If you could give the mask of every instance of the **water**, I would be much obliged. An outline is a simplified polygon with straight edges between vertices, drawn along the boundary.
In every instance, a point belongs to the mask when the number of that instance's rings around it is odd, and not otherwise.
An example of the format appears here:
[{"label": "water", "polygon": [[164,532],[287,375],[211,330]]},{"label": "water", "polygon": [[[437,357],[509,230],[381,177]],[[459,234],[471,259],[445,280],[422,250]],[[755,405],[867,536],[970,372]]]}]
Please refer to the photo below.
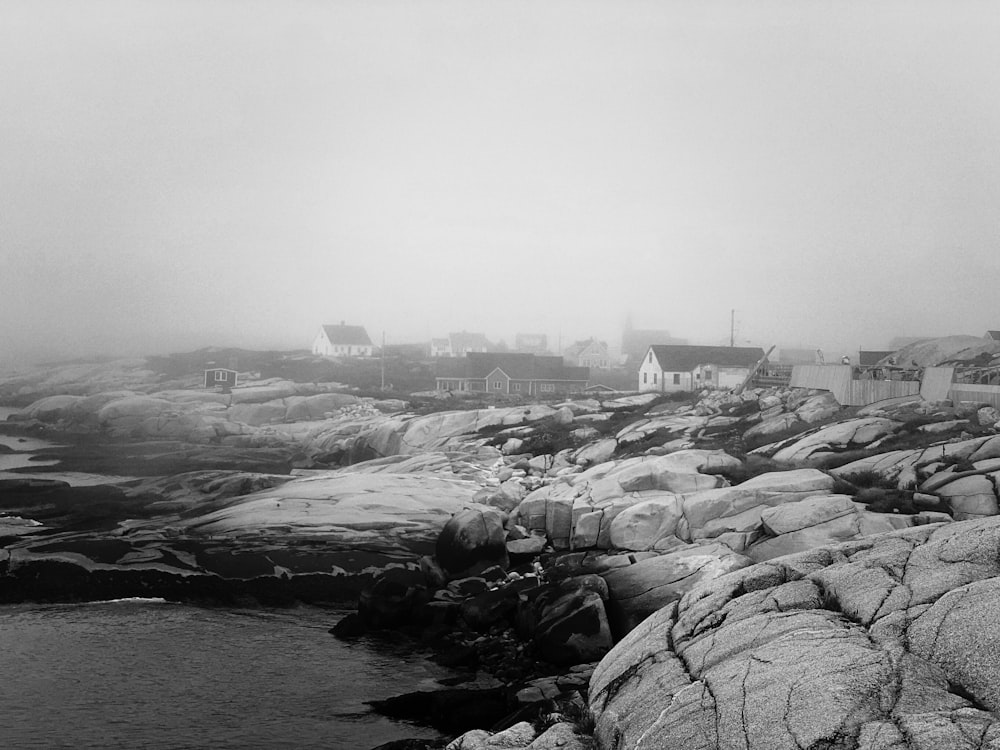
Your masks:
[{"label": "water", "polygon": [[77,605],[17,605],[0,607],[0,746],[11,750],[53,748],[214,748],[318,748],[363,750],[397,738],[438,736],[432,730],[391,721],[368,712],[364,702],[412,690],[431,689],[448,673],[398,646],[393,651],[368,641],[346,644],[326,631],[343,614],[310,608],[287,610],[223,610],[135,600]]},{"label": "water", "polygon": [[[62,445],[38,438],[0,434],[0,444],[8,447],[17,452],[12,454],[0,453],[0,479],[26,478],[60,480],[74,486],[87,486],[101,484],[113,484],[134,479],[128,476],[106,475],[82,472],[26,472],[19,469],[59,465],[59,460],[33,460],[33,452],[62,447]],[[15,408],[0,406],[0,423],[4,422],[10,414],[19,411]]]}]

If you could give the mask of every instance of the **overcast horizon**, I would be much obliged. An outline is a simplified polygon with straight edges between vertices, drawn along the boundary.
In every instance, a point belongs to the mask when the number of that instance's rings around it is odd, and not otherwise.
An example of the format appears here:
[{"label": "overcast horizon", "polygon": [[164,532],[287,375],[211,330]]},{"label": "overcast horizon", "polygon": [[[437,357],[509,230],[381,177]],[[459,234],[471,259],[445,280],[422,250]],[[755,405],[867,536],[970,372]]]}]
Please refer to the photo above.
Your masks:
[{"label": "overcast horizon", "polygon": [[737,345],[822,347],[831,354],[881,348],[896,336],[978,335],[1000,326],[995,294],[1000,278],[1000,15],[986,2],[474,2],[307,2],[119,0],[1,0],[0,9],[0,356],[6,365],[66,356],[164,353],[204,347],[308,348],[320,324],[343,321],[365,326],[374,342],[417,342],[467,329],[512,344],[516,332],[546,332],[551,346],[593,336],[617,345],[626,320],[701,344],[727,344],[734,309]]}]

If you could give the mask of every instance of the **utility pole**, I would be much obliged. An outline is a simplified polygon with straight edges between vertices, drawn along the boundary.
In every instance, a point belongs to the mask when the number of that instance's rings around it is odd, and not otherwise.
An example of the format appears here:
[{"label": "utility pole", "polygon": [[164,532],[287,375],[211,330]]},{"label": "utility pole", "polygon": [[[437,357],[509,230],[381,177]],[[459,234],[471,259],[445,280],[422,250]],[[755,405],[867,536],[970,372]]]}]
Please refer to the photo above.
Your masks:
[{"label": "utility pole", "polygon": [[383,329],[382,336],[381,359],[381,390],[384,391],[385,389],[385,332]]},{"label": "utility pole", "polygon": [[731,309],[731,324],[730,347],[733,348],[734,346],[734,342],[735,322],[734,324],[735,316],[735,309]]}]

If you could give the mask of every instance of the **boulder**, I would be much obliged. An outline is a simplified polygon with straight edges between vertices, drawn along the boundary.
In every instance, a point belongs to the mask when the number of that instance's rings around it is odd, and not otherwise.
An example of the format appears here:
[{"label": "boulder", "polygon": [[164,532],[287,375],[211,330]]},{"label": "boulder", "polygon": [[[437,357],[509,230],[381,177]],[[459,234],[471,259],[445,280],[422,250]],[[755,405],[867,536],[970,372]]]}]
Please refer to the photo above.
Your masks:
[{"label": "boulder", "polygon": [[642,560],[625,567],[616,568],[603,574],[609,589],[609,610],[616,637],[621,637],[654,612],[681,598],[687,592],[699,584],[751,564],[751,560],[720,544],[688,545],[683,548]]},{"label": "boulder", "polygon": [[593,579],[601,580],[596,576],[585,576],[580,579],[571,579],[554,586],[537,598],[534,602],[533,628],[532,639],[539,655],[545,660],[554,664],[569,666],[599,659],[612,647],[612,638],[604,603],[608,590],[602,580],[599,585]]},{"label": "boulder", "polygon": [[837,414],[842,408],[832,393],[824,392],[813,396],[795,410],[795,415],[803,422],[811,424],[825,420]]},{"label": "boulder", "polygon": [[533,557],[541,554],[545,549],[547,545],[546,537],[542,534],[537,533],[533,533],[524,538],[506,541],[506,545],[508,553],[511,557],[521,557],[519,558]]},{"label": "boulder", "polygon": [[552,418],[556,425],[567,426],[573,423],[575,417],[572,409],[568,406],[563,406],[558,408]]},{"label": "boulder", "polygon": [[677,526],[683,516],[680,497],[673,495],[665,495],[658,498],[639,502],[621,510],[611,522],[609,530],[609,546],[614,549],[635,550],[667,549],[684,544],[677,536]]},{"label": "boulder", "polygon": [[492,508],[481,507],[465,509],[455,514],[445,525],[437,539],[435,557],[443,569],[453,577],[471,575],[493,565],[508,566],[508,560],[502,513]]},{"label": "boulder", "polygon": [[727,532],[751,532],[759,530],[763,509],[817,495],[829,494],[834,484],[832,477],[816,469],[798,469],[784,472],[771,472],[760,475],[738,485],[684,496],[682,508],[684,517],[683,522],[679,527],[679,538],[693,540],[712,538]]},{"label": "boulder", "polygon": [[785,432],[804,424],[795,413],[782,413],[765,418],[759,423],[744,431],[743,436],[743,440],[757,440],[758,438],[765,437]]},{"label": "boulder", "polygon": [[814,497],[763,510],[761,519],[764,536],[747,548],[746,555],[757,562],[875,534],[892,531],[912,524],[912,520],[905,516],[888,516],[865,511],[848,495],[827,495]]},{"label": "boulder", "polygon": [[[999,512],[997,494],[997,477],[1000,477],[1000,471],[989,474],[977,474],[962,476],[937,487],[933,490],[936,495],[945,501],[951,510],[954,518],[959,521],[995,515]],[[940,477],[937,473],[932,479]]]},{"label": "boulder", "polygon": [[977,420],[980,425],[988,427],[994,427],[1000,420],[1000,410],[992,406],[986,406],[977,410]]},{"label": "boulder", "polygon": [[876,417],[858,418],[828,425],[817,430],[778,444],[777,450],[769,450],[765,447],[752,451],[771,455],[775,460],[783,463],[798,464],[809,462],[816,464],[843,450],[864,447],[878,439],[895,432],[901,425],[893,420]]},{"label": "boulder", "polygon": [[35,419],[45,422],[54,422],[62,419],[71,414],[74,408],[85,400],[85,396],[73,395],[54,395],[37,400],[16,414],[16,419],[22,420],[27,419]]},{"label": "boulder", "polygon": [[584,447],[577,451],[573,458],[574,463],[583,466],[588,466],[603,463],[611,459],[617,447],[617,441],[613,438],[606,438]]},{"label": "boulder", "polygon": [[377,579],[372,587],[363,591],[359,597],[358,614],[362,622],[370,629],[392,628],[412,623],[413,614],[417,607],[429,600],[430,596],[421,572],[402,568],[394,568],[385,572]]}]

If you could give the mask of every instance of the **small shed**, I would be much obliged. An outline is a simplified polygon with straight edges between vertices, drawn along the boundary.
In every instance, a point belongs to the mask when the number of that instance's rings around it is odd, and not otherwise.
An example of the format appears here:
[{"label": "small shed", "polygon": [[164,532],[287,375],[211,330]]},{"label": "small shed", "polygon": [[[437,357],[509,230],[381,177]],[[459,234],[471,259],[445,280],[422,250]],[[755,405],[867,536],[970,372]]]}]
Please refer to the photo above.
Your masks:
[{"label": "small shed", "polygon": [[228,390],[236,386],[238,374],[236,370],[225,368],[213,368],[205,370],[205,388],[221,387]]}]

